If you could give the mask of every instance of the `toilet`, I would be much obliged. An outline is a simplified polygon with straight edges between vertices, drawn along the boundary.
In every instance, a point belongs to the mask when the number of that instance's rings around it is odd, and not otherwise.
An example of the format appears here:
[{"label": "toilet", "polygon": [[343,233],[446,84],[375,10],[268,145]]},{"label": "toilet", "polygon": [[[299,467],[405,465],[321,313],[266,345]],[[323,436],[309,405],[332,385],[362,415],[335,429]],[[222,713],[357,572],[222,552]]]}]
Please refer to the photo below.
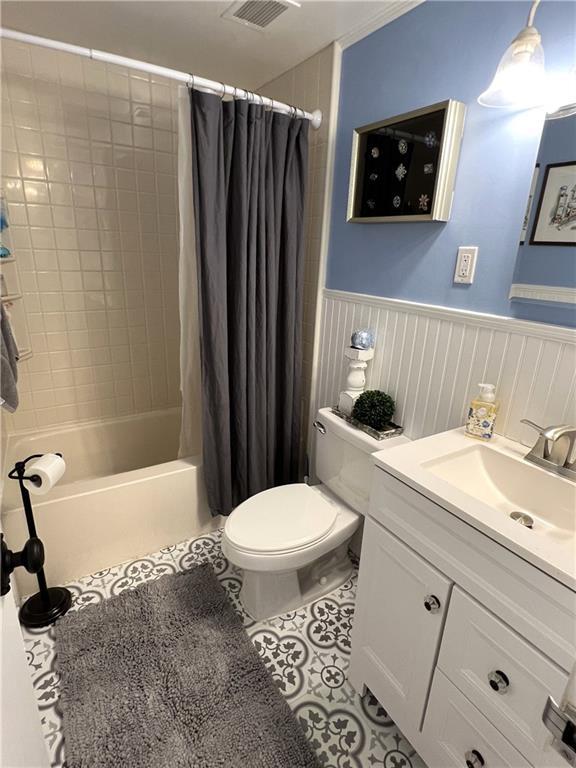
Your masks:
[{"label": "toilet", "polygon": [[243,583],[240,596],[244,609],[256,620],[268,618],[296,609],[326,594],[344,583],[351,575],[352,565],[348,555],[349,544],[368,509],[372,469],[371,454],[409,441],[403,434],[380,442],[345,421],[328,408],[319,410],[313,425],[315,429],[315,475],[320,482],[317,486],[300,483],[275,487],[256,494],[235,508],[226,520],[222,545],[224,553],[231,563],[243,569]]}]

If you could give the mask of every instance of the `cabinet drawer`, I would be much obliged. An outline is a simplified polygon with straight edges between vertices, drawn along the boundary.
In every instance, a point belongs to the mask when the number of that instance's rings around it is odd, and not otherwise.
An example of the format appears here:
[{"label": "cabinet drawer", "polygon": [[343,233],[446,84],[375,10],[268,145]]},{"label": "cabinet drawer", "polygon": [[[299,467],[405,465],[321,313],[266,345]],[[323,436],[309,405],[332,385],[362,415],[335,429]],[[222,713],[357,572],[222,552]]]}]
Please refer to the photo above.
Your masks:
[{"label": "cabinet drawer", "polygon": [[452,583],[422,558],[372,520],[367,519],[365,523],[352,644],[349,680],[358,691],[364,683],[388,711],[401,729],[409,733],[420,728],[436,659]]},{"label": "cabinet drawer", "polygon": [[547,697],[551,694],[557,701],[561,699],[569,677],[541,653],[458,587],[454,588],[438,663],[444,673],[533,764],[540,767],[563,765],[560,757],[554,751],[545,749],[549,735],[541,720]]},{"label": "cabinet drawer", "polygon": [[459,690],[437,668],[434,678],[424,723],[421,755],[429,768],[463,768],[468,765],[480,768],[530,768],[530,764],[524,758]]}]

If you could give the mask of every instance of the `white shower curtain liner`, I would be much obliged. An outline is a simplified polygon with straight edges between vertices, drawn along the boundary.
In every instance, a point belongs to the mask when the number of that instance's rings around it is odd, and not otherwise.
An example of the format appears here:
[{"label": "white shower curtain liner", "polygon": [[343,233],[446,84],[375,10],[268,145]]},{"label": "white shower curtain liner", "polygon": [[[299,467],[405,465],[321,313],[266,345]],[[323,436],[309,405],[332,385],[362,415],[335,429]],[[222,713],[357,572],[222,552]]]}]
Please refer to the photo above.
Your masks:
[{"label": "white shower curtain liner", "polygon": [[181,85],[178,89],[178,180],[179,202],[179,270],[180,348],[180,386],[182,398],[182,416],[179,451],[179,458],[197,455],[201,452],[201,383],[198,292],[195,225],[193,195],[192,164],[192,145],[189,89]]}]

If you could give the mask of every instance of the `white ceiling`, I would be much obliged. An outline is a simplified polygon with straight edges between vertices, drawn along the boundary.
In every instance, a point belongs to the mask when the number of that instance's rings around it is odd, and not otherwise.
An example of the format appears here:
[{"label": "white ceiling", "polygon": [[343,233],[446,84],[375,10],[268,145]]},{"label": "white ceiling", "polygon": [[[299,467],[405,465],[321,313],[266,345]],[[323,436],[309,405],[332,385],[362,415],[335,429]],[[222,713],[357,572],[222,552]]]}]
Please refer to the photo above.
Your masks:
[{"label": "white ceiling", "polygon": [[263,31],[253,30],[220,16],[232,3],[215,0],[175,1],[171,0],[93,1],[54,2],[50,0],[20,2],[2,2],[2,26],[24,32],[110,52],[254,89],[276,77],[336,40],[368,26],[377,27],[376,19],[382,16],[382,24],[402,4],[391,0],[302,0],[302,8],[291,7]]}]

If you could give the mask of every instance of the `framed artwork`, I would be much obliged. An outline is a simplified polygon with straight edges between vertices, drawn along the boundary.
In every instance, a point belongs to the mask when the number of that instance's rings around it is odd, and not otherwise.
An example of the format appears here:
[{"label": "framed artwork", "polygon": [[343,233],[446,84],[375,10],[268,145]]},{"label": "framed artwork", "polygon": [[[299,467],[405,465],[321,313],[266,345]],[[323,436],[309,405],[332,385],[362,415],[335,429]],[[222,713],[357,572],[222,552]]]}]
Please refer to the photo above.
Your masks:
[{"label": "framed artwork", "polygon": [[547,165],[541,191],[534,223],[530,240],[530,245],[539,245],[576,246],[576,161]]},{"label": "framed artwork", "polygon": [[372,223],[410,221],[448,221],[451,209],[458,160],[464,125],[465,105],[459,101],[449,100],[354,129],[347,220],[353,222]]},{"label": "framed artwork", "polygon": [[538,162],[534,169],[524,219],[520,239],[520,244],[524,244],[528,232],[528,228],[535,194],[540,170],[540,165]]}]

